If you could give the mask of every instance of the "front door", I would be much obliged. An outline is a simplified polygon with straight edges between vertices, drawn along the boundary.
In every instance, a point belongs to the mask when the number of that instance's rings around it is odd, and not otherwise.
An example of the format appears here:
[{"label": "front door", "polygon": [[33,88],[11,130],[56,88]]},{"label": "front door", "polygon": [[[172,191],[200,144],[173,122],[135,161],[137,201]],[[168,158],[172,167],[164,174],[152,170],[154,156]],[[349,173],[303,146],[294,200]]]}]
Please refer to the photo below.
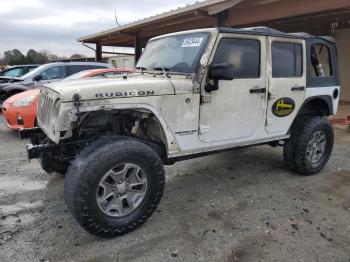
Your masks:
[{"label": "front door", "polygon": [[53,66],[55,67],[51,67],[45,70],[40,74],[41,76],[41,80],[39,81],[34,81],[35,88],[39,88],[45,84],[47,83],[56,82],[62,80],[64,76],[64,67],[62,66]]},{"label": "front door", "polygon": [[291,125],[304,100],[306,93],[306,63],[305,44],[304,40],[273,37],[269,37],[269,48],[270,52],[269,59],[270,63],[269,82],[269,92],[266,125],[266,131],[269,133],[287,132]]},{"label": "front door", "polygon": [[208,94],[202,86],[202,102],[200,112],[200,121],[199,132],[200,140],[206,143],[248,138],[255,134],[258,128],[264,129],[267,93],[266,86],[266,45],[267,39],[265,36],[243,35],[222,34],[219,39],[216,45],[216,52],[212,55],[210,64],[223,63],[229,63],[234,66],[235,78],[229,81],[222,80],[218,83],[219,89]]}]

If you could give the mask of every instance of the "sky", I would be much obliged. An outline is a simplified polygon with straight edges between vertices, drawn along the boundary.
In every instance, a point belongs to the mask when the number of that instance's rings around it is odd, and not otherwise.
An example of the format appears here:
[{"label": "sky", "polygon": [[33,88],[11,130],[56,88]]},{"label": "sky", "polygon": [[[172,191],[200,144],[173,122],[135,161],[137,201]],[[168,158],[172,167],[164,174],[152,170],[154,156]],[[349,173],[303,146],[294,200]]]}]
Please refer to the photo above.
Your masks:
[{"label": "sky", "polygon": [[0,57],[6,50],[19,49],[22,53],[26,53],[29,49],[42,50],[46,50],[54,54],[68,57],[75,53],[84,54],[88,56],[94,56],[93,52],[76,41],[80,37],[112,28],[117,26],[115,20],[115,11],[117,15],[119,24],[123,25],[153,15],[188,4],[192,4],[196,2],[195,0],[131,0],[127,1],[121,0],[0,0]]}]

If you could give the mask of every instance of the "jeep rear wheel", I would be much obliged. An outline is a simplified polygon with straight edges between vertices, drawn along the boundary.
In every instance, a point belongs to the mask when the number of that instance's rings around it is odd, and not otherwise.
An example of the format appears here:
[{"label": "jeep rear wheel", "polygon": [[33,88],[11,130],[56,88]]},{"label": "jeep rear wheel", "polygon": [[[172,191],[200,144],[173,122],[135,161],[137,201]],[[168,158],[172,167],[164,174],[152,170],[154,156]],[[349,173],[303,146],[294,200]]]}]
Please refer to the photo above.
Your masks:
[{"label": "jeep rear wheel", "polygon": [[300,117],[293,125],[290,139],[284,144],[284,159],[288,167],[292,170],[304,175],[312,175],[321,171],[326,165],[329,159],[333,149],[334,137],[333,129],[328,120],[322,117]]},{"label": "jeep rear wheel", "polygon": [[134,139],[109,137],[110,139],[102,138],[86,148],[78,155],[69,168],[65,181],[65,200],[69,210],[83,228],[93,234],[108,238],[122,235],[134,230],[145,222],[157,208],[162,196],[165,182],[164,171],[161,160],[154,150],[148,146]]}]

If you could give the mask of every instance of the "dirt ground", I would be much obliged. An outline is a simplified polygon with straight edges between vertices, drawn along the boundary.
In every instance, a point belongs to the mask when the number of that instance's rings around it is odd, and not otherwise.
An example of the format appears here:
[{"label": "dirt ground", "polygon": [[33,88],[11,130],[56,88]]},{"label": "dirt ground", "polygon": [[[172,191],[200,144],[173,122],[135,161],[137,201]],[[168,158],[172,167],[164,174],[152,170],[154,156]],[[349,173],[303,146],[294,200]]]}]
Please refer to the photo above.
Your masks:
[{"label": "dirt ground", "polygon": [[67,210],[63,198],[63,187],[64,177],[57,175],[47,175],[41,169],[37,161],[27,162],[24,147],[27,141],[20,141],[15,133],[7,130],[0,115],[0,261],[260,261],[350,261],[350,133],[337,129],[335,149],[329,164],[319,176],[304,177],[290,172],[284,168],[281,148],[273,148],[266,146],[247,148],[180,163],[167,168],[167,183],[162,201],[158,210],[146,224],[134,232],[119,238],[108,240],[101,239],[88,234],[78,225]]}]

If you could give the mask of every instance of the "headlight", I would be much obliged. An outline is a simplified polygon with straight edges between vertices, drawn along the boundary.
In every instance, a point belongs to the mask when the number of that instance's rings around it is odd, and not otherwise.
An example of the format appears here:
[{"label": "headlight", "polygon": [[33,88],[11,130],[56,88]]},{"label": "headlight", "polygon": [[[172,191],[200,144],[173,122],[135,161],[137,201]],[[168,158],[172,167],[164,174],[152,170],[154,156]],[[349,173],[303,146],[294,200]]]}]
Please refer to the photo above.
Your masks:
[{"label": "headlight", "polygon": [[25,107],[31,105],[34,101],[37,96],[29,96],[27,97],[26,97],[19,99],[12,104],[15,107]]}]

